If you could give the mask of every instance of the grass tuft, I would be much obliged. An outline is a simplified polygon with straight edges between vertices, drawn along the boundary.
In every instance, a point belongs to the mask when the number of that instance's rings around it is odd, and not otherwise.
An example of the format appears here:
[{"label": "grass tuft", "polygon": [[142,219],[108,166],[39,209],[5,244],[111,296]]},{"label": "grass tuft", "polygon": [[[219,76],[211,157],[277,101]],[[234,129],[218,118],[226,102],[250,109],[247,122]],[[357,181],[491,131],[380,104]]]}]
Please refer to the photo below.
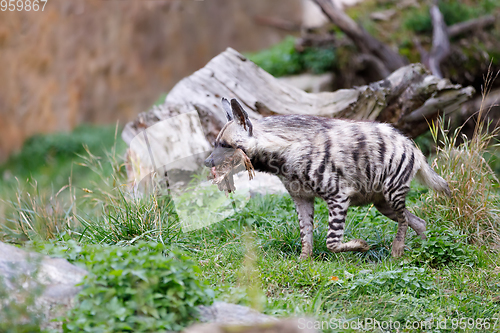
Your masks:
[{"label": "grass tuft", "polygon": [[[15,198],[7,200],[0,200],[4,205],[6,219],[0,226],[0,239],[11,242],[17,243],[29,240],[42,240],[55,239],[64,232],[68,232],[75,226],[74,209],[74,195],[71,195],[73,190],[71,186],[67,185],[63,187],[56,193],[49,194],[41,189],[36,180],[31,180],[26,185],[17,180],[18,186],[15,194]],[[65,195],[68,200],[65,204],[60,198]]]},{"label": "grass tuft", "polygon": [[[500,212],[498,208],[500,204],[497,192],[499,181],[495,174],[483,156],[487,151],[490,144],[500,132],[500,128],[490,129],[491,123],[487,121],[488,110],[484,109],[483,104],[477,114],[477,120],[474,132],[470,139],[461,133],[463,125],[450,133],[442,118],[431,125],[431,132],[435,142],[440,138],[440,145],[437,149],[437,155],[433,164],[448,183],[452,194],[450,198],[432,193],[428,197],[422,208],[422,212],[430,220],[441,220],[448,221],[464,233],[469,243],[482,244],[493,242],[500,245]],[[490,70],[486,76],[482,94],[484,101],[490,90],[493,82],[498,75],[493,75]],[[463,143],[458,143],[461,138]]]}]

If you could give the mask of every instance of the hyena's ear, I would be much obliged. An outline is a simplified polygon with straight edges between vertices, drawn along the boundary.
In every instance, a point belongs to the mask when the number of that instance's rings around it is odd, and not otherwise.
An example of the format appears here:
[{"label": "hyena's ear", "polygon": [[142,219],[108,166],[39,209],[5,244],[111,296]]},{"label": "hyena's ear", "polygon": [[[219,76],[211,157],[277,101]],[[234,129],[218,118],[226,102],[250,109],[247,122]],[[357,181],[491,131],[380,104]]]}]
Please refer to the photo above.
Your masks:
[{"label": "hyena's ear", "polygon": [[233,115],[233,117],[239,125],[243,127],[246,130],[248,130],[250,136],[254,135],[253,134],[253,126],[249,118],[247,113],[242,107],[236,99],[232,99],[231,102],[231,107]]},{"label": "hyena's ear", "polygon": [[223,109],[224,109],[226,116],[228,122],[233,120],[233,117],[230,103],[227,99],[223,97],[221,101]]}]

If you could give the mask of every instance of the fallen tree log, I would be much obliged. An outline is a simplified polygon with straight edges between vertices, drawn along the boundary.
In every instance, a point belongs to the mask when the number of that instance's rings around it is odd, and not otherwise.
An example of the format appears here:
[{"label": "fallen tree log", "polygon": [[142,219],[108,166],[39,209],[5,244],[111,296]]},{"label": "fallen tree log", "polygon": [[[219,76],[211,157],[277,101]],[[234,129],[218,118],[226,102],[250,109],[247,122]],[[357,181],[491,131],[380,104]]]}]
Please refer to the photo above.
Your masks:
[{"label": "fallen tree log", "polygon": [[426,120],[432,120],[440,111],[451,112],[458,109],[459,105],[471,97],[474,92],[472,87],[463,87],[451,84],[448,79],[439,79],[429,74],[421,64],[413,64],[400,68],[385,79],[366,86],[339,90],[334,92],[308,93],[278,80],[233,49],[229,48],[214,58],[203,68],[180,81],[168,94],[164,103],[148,112],[139,114],[136,120],[127,123],[121,136],[127,144],[144,129],[158,122],[180,114],[197,111],[205,135],[209,140],[213,140],[225,122],[225,116],[220,104],[221,97],[236,98],[246,107],[252,120],[275,114],[304,114],[320,116],[384,121],[392,123],[412,138],[426,130],[414,125],[423,124],[427,126]]},{"label": "fallen tree log", "polygon": [[171,170],[183,169],[193,171],[200,166],[216,136],[225,123],[225,114],[221,107],[221,97],[236,98],[245,106],[251,119],[272,115],[301,114],[362,120],[377,120],[391,123],[409,136],[416,137],[428,128],[427,121],[434,119],[440,111],[447,113],[457,110],[461,104],[473,95],[475,89],[452,84],[446,79],[440,79],[432,75],[420,64],[413,64],[400,68],[385,79],[368,85],[333,92],[307,93],[275,78],[233,49],[229,48],[209,62],[205,67],[180,81],[168,94],[164,103],[138,115],[137,119],[126,124],[121,136],[129,146],[127,169],[130,178],[138,182],[153,172],[162,176]]},{"label": "fallen tree log", "polygon": [[475,114],[479,113],[480,110],[484,110],[483,117],[490,117],[494,119],[493,123],[492,125],[496,127],[499,126],[498,119],[500,119],[500,88],[496,88],[498,89],[490,90],[483,96],[478,96],[466,102],[462,105],[460,110],[461,118],[465,120]]}]

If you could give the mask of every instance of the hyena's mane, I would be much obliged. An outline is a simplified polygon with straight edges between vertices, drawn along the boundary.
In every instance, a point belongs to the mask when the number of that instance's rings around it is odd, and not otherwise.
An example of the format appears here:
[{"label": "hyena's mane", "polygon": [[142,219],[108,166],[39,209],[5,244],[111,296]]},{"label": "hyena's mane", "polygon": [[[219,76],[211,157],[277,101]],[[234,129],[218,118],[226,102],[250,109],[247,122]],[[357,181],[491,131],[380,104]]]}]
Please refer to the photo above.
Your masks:
[{"label": "hyena's mane", "polygon": [[[312,116],[294,115],[282,115],[280,116],[272,116],[263,118],[256,122],[254,134],[257,144],[249,154],[252,164],[256,170],[278,175],[283,175],[283,173],[291,173],[290,177],[294,178],[298,177],[294,172],[293,164],[300,154],[302,156],[305,150],[311,150],[314,139],[319,133],[327,133],[335,126],[330,119]],[[284,169],[288,166],[288,170]],[[298,172],[301,170],[294,170]]]}]

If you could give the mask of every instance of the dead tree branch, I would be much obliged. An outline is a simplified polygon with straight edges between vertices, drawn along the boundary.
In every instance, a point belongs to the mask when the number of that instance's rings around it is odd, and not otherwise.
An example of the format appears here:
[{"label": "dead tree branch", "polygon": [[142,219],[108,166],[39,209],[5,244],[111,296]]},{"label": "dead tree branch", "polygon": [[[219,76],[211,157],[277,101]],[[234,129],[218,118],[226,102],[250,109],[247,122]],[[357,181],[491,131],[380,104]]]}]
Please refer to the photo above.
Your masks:
[{"label": "dead tree branch", "polygon": [[497,18],[493,15],[487,15],[478,18],[469,20],[464,22],[457,23],[453,25],[448,27],[448,36],[451,38],[458,36],[473,30],[479,29],[483,29],[494,24]]},{"label": "dead tree branch", "polygon": [[443,15],[441,13],[437,5],[436,4],[431,7],[430,12],[432,22],[433,26],[433,39],[431,52],[428,54],[428,58],[426,64],[432,73],[434,75],[442,79],[442,73],[440,67],[440,62],[444,59],[449,55],[450,51],[450,44],[448,36],[447,27],[444,21]]},{"label": "dead tree branch", "polygon": [[332,1],[328,0],[313,0],[322,10],[332,23],[336,25],[349,37],[362,53],[371,54],[380,59],[380,60],[390,73],[391,72],[407,64],[407,60],[389,47],[372,36],[341,10],[335,7]]}]

